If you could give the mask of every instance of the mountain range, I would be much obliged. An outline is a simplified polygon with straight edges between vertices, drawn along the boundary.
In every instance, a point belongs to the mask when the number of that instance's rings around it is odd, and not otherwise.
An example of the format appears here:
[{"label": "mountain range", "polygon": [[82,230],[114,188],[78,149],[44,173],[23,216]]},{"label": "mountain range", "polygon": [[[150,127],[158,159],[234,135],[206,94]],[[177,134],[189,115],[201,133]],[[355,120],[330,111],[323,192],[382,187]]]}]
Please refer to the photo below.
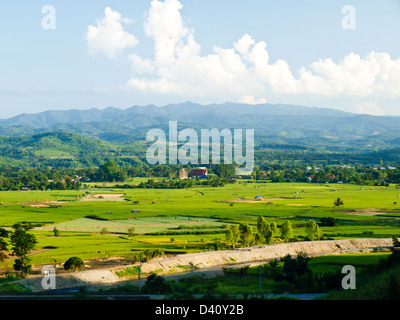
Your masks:
[{"label": "mountain range", "polygon": [[[52,110],[34,114],[23,114],[7,119],[0,119],[0,148],[2,156],[7,156],[5,150],[15,149],[36,150],[36,154],[65,154],[66,150],[71,157],[79,158],[83,150],[78,150],[88,145],[96,146],[89,149],[98,154],[100,150],[109,155],[122,150],[126,151],[125,155],[129,157],[129,151],[134,144],[136,151],[146,138],[146,133],[152,128],[162,128],[167,134],[169,121],[178,121],[178,128],[210,129],[214,128],[221,129],[254,129],[258,153],[269,150],[296,150],[318,152],[368,154],[375,152],[390,152],[392,159],[400,145],[400,117],[357,114],[332,109],[280,104],[267,104],[253,105],[233,103],[202,105],[189,102],[179,104],[173,104],[160,107],[154,105],[136,106],[126,109],[110,107],[105,109],[67,110]],[[39,152],[41,148],[48,152]],[[40,143],[45,138],[46,143]],[[49,144],[49,139],[54,142]],[[54,139],[59,139],[57,144]]]},{"label": "mountain range", "polygon": [[180,104],[175,104],[159,107],[153,105],[143,106],[134,106],[124,110],[112,107],[104,109],[70,110],[55,110],[32,114],[23,114],[7,119],[0,119],[1,135],[19,135],[23,133],[31,134],[46,131],[64,131],[81,134],[86,136],[102,138],[108,140],[107,133],[135,135],[144,129],[155,128],[167,128],[169,121],[176,120],[181,127],[204,128],[248,128],[255,129],[259,135],[280,135],[288,137],[308,137],[313,135],[330,137],[347,140],[354,140],[382,135],[397,136],[400,132],[400,117],[363,115],[340,111],[332,109],[279,104],[275,105],[269,104],[251,105],[231,103],[203,105],[188,102]]}]

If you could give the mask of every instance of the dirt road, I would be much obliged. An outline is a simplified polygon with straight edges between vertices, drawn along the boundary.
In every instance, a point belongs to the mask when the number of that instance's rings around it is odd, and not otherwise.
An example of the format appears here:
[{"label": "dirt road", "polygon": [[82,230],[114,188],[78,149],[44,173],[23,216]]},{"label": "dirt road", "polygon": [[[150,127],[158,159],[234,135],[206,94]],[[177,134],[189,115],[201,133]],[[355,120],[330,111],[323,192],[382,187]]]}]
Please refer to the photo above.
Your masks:
[{"label": "dirt road", "polygon": [[[154,272],[160,275],[178,277],[197,274],[203,274],[206,276],[214,276],[222,273],[222,268],[242,264],[251,264],[255,265],[270,260],[281,258],[288,254],[295,256],[300,252],[304,252],[309,256],[319,256],[331,254],[339,254],[387,250],[392,246],[392,239],[352,239],[350,240],[339,240],[319,241],[299,242],[241,248],[231,250],[204,252],[188,254],[178,255],[171,257],[161,257],[142,263],[142,271],[144,276]],[[121,278],[116,275],[115,271],[138,265],[134,265],[100,270],[91,270],[72,273],[64,273],[56,276],[56,289],[70,288],[84,286],[99,286],[117,284],[131,280],[128,278]],[[44,291],[42,284],[43,276],[33,277],[17,281],[27,286],[34,292],[39,292]]]}]

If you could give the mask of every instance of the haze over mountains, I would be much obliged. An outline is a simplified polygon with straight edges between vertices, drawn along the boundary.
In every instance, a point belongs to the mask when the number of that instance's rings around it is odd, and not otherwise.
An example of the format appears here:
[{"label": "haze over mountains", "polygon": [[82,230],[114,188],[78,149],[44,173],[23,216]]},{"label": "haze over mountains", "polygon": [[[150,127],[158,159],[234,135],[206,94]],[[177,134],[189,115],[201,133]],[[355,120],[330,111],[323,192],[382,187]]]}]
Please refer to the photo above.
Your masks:
[{"label": "haze over mountains", "polygon": [[49,131],[63,131],[80,134],[89,137],[95,137],[108,141],[120,141],[126,138],[141,138],[145,137],[144,131],[153,128],[160,128],[167,129],[169,121],[177,120],[180,127],[202,128],[255,129],[256,137],[277,136],[288,139],[320,137],[334,140],[353,141],[372,138],[381,140],[386,144],[398,144],[397,140],[400,135],[400,117],[378,116],[355,114],[332,109],[287,105],[273,105],[269,104],[251,105],[230,103],[206,105],[201,105],[188,102],[180,104],[175,104],[159,107],[153,105],[145,106],[134,106],[124,110],[111,107],[105,109],[71,110],[48,111],[35,114],[23,114],[7,119],[0,120],[0,134],[9,135],[32,134]]},{"label": "haze over mountains", "polygon": [[[13,163],[17,165],[67,165],[71,162],[77,162],[81,165],[99,164],[104,159],[115,157],[123,158],[130,163],[138,163],[144,161],[146,133],[152,128],[161,128],[168,134],[169,121],[178,121],[178,130],[187,127],[197,129],[255,129],[256,158],[273,160],[290,158],[295,161],[304,157],[308,160],[310,153],[322,155],[324,159],[336,154],[335,159],[363,159],[367,162],[382,159],[397,161],[400,151],[400,117],[363,115],[345,112],[332,109],[278,104],[251,105],[231,103],[202,105],[186,102],[159,107],[153,105],[145,106],[135,106],[124,110],[112,107],[101,109],[48,111],[35,114],[23,114],[7,119],[0,120],[0,163]],[[321,159],[320,155],[311,158]],[[277,157],[278,153],[285,156]]]}]

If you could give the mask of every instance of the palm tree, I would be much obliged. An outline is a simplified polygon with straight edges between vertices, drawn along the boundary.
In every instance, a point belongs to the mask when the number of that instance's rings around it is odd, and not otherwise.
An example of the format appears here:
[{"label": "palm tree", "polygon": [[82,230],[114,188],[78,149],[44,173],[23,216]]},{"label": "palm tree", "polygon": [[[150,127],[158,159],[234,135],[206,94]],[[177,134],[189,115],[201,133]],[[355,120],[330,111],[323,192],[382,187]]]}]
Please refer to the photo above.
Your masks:
[{"label": "palm tree", "polygon": [[334,207],[339,207],[344,206],[344,204],[343,200],[340,199],[342,198],[337,198],[334,202]]}]

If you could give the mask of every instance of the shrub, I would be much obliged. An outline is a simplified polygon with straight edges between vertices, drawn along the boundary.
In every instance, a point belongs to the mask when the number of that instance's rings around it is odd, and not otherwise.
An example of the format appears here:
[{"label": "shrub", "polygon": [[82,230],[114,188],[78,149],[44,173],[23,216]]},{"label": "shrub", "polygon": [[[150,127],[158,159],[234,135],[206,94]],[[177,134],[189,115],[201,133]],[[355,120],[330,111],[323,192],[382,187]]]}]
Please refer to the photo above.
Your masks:
[{"label": "shrub", "polygon": [[332,226],[332,227],[337,225],[338,219],[337,219],[330,217],[325,217],[320,219],[322,225],[325,226]]},{"label": "shrub", "polygon": [[68,271],[73,270],[71,271],[76,271],[76,269],[80,269],[84,266],[84,262],[78,257],[70,257],[64,264],[64,269]]},{"label": "shrub", "polygon": [[54,228],[53,231],[55,237],[60,237],[61,235],[60,231],[56,228]]},{"label": "shrub", "polygon": [[155,274],[151,274],[147,279],[145,284],[143,288],[143,292],[147,293],[164,294],[168,294],[172,292],[172,287],[170,283],[169,283],[163,278]]}]

